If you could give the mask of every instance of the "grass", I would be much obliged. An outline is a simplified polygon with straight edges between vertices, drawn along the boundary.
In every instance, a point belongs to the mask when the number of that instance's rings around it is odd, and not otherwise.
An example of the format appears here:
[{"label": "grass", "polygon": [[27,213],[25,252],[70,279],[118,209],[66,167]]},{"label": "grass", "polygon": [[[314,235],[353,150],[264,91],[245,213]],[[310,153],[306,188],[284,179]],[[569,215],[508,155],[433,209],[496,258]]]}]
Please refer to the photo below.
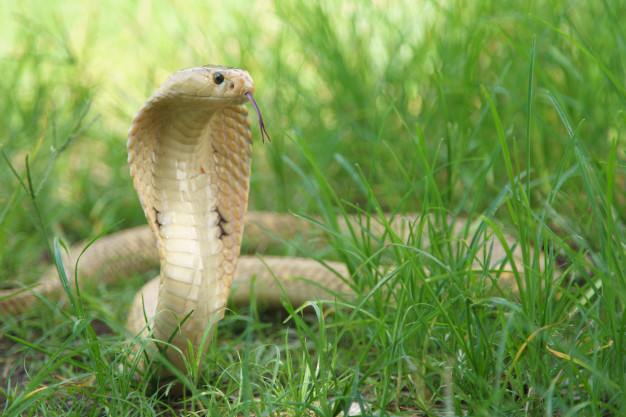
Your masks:
[{"label": "grass", "polygon": [[[310,415],[342,415],[349,404],[357,404],[363,415],[606,416],[626,415],[626,335],[625,306],[626,136],[626,38],[619,17],[626,13],[626,1],[568,2],[459,1],[375,3],[268,1],[251,6],[242,0],[223,3],[113,0],[101,5],[35,1],[3,3],[0,54],[0,141],[4,158],[0,166],[0,286],[15,281],[32,284],[52,260],[55,236],[69,243],[145,222],[128,176],[124,142],[132,115],[169,72],[210,62],[247,68],[257,82],[257,97],[273,139],[271,144],[256,143],[250,207],[321,217],[316,227],[328,234],[328,244],[321,248],[305,237],[272,248],[272,252],[343,260],[353,273],[359,299],[340,305],[318,304],[311,315],[262,313],[255,305],[228,315],[220,324],[196,386],[186,398],[172,402],[118,367],[129,355],[132,342],[122,329],[127,308],[142,279],[137,276],[108,287],[91,282],[72,303],[43,299],[29,313],[3,319],[0,329],[0,410],[7,415],[250,415]],[[380,212],[425,214],[405,240],[390,229],[382,236],[370,236],[369,226]],[[515,234],[522,259],[511,267],[477,268],[472,259],[489,260],[492,237],[508,247],[503,233]],[[352,212],[362,215],[362,227],[340,232],[336,219]],[[451,233],[450,218],[459,223],[469,216],[475,223],[460,238]],[[520,284],[518,297],[500,283],[506,277]]]}]

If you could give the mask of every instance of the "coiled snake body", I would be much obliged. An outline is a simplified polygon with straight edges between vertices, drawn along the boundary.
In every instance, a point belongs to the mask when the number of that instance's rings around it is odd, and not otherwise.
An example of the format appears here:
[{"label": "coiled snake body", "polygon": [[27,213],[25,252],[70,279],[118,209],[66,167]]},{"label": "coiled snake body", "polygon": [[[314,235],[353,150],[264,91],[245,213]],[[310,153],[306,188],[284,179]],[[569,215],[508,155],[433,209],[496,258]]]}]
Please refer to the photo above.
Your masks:
[{"label": "coiled snake body", "polygon": [[[235,275],[240,281],[234,292],[234,299],[247,299],[250,276],[257,276],[256,293],[268,304],[279,305],[283,293],[297,306],[308,300],[353,292],[346,279],[350,276],[344,264],[328,263],[326,267],[312,260],[299,259],[239,257],[245,221],[248,235],[262,236],[257,224],[281,236],[294,227],[294,217],[249,213],[246,218],[252,149],[252,140],[245,102],[250,100],[258,111],[253,100],[254,84],[247,71],[220,66],[206,66],[183,70],[172,74],[135,115],[128,136],[128,160],[135,187],[152,233],[139,227],[98,240],[84,255],[79,266],[79,277],[99,274],[103,280],[133,270],[145,270],[157,255],[160,263],[160,275],[145,285],[135,296],[127,321],[127,328],[132,335],[145,334],[148,324],[154,329],[154,338],[172,344],[165,352],[180,371],[187,373],[187,361],[198,352],[190,352],[190,347],[206,349],[208,339],[217,321],[222,318]],[[25,309],[33,299],[28,292],[0,291],[0,314],[10,314]],[[46,296],[60,289],[56,271],[49,271],[33,289]],[[66,271],[71,271],[82,247],[73,249],[64,263]],[[406,229],[413,219],[405,218],[393,226],[397,229]],[[318,285],[308,285],[305,281],[286,278],[303,278],[315,281]],[[504,252],[497,245],[495,259]],[[275,278],[282,279],[279,286]]]}]

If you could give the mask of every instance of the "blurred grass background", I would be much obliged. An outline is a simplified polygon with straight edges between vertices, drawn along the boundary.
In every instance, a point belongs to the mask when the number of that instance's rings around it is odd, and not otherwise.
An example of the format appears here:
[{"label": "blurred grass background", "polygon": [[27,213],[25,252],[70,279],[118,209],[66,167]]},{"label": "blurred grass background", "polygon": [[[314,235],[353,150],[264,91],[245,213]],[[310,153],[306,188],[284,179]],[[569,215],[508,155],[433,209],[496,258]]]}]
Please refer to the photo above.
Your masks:
[{"label": "blurred grass background", "polygon": [[[626,16],[625,1],[454,1],[278,1],[179,2],[155,0],[86,2],[25,0],[0,3],[0,141],[4,155],[21,177],[25,179],[27,154],[43,226],[48,234],[72,242],[94,236],[113,225],[115,230],[145,223],[127,171],[125,137],[132,116],[168,74],[182,68],[214,63],[246,68],[255,80],[257,99],[273,142],[261,146],[258,128],[253,122],[255,142],[250,208],[316,214],[327,209],[327,187],[347,203],[341,210],[372,207],[373,195],[383,209],[401,212],[420,211],[475,215],[488,210],[511,182],[500,152],[503,134],[517,174],[532,180],[527,209],[537,211],[572,253],[585,254],[595,262],[591,280],[602,271],[616,279],[612,304],[618,311],[609,333],[613,344],[624,338],[624,307],[623,256],[624,222],[626,218],[626,116],[626,43],[621,16]],[[0,168],[0,283],[20,278],[33,283],[50,259],[41,236],[36,211],[6,162]],[[618,394],[589,408],[604,416],[618,409]],[[510,201],[497,210],[495,217],[511,228],[519,226],[510,216]],[[576,130],[576,152],[584,152],[586,177],[574,152],[567,122]],[[488,91],[503,127],[499,133],[481,85]],[[611,367],[614,376],[626,370],[623,359]],[[607,361],[624,355],[624,344],[619,345]],[[533,60],[532,97],[528,94],[531,56]],[[558,321],[554,316],[534,323],[540,326]],[[314,169],[322,173],[329,184],[320,184]],[[431,387],[440,400],[446,390]],[[310,150],[313,165],[301,144]],[[614,381],[623,390],[624,378]],[[554,308],[565,315],[564,304]],[[587,186],[591,177],[598,188]],[[509,346],[512,357],[519,347]],[[597,218],[598,209],[608,216]]]}]

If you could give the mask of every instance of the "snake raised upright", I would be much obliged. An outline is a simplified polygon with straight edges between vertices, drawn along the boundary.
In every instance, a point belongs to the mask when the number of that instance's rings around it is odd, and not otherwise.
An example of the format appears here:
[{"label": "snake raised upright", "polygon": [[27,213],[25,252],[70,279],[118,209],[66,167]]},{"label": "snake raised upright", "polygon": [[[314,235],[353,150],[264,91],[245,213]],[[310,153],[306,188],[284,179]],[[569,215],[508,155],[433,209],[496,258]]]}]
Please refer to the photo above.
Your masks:
[{"label": "snake raised upright", "polygon": [[[223,317],[239,258],[250,184],[252,140],[245,102],[251,101],[258,113],[263,134],[263,122],[253,99],[254,83],[247,71],[223,66],[206,66],[178,71],[173,74],[151,96],[134,117],[128,135],[128,160],[135,187],[145,214],[156,241],[161,266],[158,287],[155,282],[146,284],[133,303],[127,324],[130,333],[137,334],[146,326],[145,317],[154,317],[154,335],[158,340],[169,341],[174,346],[167,350],[168,356],[181,371],[186,371],[185,363],[190,357],[189,342],[195,347],[208,346],[207,340],[218,320]],[[332,287],[340,289],[342,281],[338,279]]]}]

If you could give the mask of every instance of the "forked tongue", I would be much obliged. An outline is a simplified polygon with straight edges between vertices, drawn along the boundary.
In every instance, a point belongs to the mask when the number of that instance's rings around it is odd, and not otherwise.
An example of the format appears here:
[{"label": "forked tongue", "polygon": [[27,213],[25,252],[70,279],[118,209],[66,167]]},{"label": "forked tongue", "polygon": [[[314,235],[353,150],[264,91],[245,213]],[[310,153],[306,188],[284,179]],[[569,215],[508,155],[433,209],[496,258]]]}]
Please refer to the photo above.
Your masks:
[{"label": "forked tongue", "polygon": [[266,136],[269,143],[271,139],[265,128],[263,120],[259,109],[251,94],[249,92],[245,94],[249,100],[252,104],[258,116],[260,129],[262,137],[262,141],[264,144],[264,140]]}]

